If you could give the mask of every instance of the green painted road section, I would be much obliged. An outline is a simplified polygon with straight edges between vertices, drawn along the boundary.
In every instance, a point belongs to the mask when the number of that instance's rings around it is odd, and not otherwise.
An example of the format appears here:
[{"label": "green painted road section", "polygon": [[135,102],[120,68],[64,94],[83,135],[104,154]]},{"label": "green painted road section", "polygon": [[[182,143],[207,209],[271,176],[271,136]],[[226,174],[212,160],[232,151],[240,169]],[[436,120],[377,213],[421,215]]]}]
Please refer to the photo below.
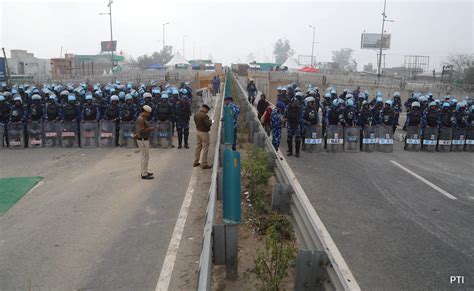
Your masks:
[{"label": "green painted road section", "polygon": [[15,177],[11,178],[0,178],[0,215],[4,214],[11,207],[15,204],[30,190],[41,180],[44,179],[41,177]]}]

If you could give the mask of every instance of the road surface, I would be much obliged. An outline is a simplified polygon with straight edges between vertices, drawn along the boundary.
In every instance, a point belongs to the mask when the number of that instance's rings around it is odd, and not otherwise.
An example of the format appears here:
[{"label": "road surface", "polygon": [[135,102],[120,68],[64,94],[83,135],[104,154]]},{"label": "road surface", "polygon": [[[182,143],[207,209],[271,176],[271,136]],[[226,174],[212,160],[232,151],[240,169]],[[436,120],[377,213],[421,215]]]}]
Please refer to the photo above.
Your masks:
[{"label": "road surface", "polygon": [[[300,158],[290,157],[286,158],[357,280],[363,290],[435,290],[474,287],[474,180],[473,175],[474,153],[444,153],[404,152],[402,143],[395,141],[394,153],[302,153]],[[464,276],[466,284],[460,285],[450,284],[450,276]],[[286,152],[286,129],[282,141],[282,152]]]},{"label": "road surface", "polygon": [[[211,172],[192,167],[195,141],[194,125],[190,135],[191,149],[150,149],[150,169],[154,172],[155,180],[140,180],[140,154],[133,149],[40,149],[0,150],[0,177],[25,176],[43,176],[43,181],[0,218],[0,290],[77,290],[155,290],[178,217],[194,170],[197,180],[192,204],[180,246],[194,242],[198,245],[177,254],[178,278],[170,278],[170,291],[175,286],[194,286],[198,265],[202,228],[204,224],[205,208]],[[200,209],[196,209],[193,205],[199,205]],[[211,141],[214,145],[215,136]]]}]

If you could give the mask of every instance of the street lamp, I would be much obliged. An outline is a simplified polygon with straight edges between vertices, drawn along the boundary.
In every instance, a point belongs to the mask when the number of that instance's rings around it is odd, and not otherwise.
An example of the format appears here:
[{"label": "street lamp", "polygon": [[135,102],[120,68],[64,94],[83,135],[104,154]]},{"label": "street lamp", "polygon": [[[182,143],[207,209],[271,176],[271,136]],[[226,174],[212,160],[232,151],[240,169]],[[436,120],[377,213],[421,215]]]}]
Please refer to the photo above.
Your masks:
[{"label": "street lamp", "polygon": [[381,34],[380,43],[380,48],[378,62],[377,81],[378,79],[378,82],[381,76],[381,63],[382,57],[383,43],[384,27],[384,23],[387,22],[394,22],[394,20],[385,19],[387,18],[385,11],[386,13],[386,0],[384,0],[384,9],[382,15],[383,19],[382,24]]},{"label": "street lamp", "polygon": [[165,49],[165,26],[169,24],[169,22],[165,23],[163,23],[163,52]]},{"label": "street lamp", "polygon": [[315,26],[313,25],[309,25],[309,27],[313,29],[313,34],[312,45],[311,62],[311,67],[313,67],[314,63],[314,52],[315,36]]},{"label": "street lamp", "polygon": [[112,12],[111,8],[113,1],[114,0],[109,0],[109,2],[107,6],[109,7],[109,12],[107,13],[99,13],[99,15],[109,15],[110,27],[110,36],[112,48],[111,55],[111,69],[113,72],[114,64],[114,57],[113,42],[113,38],[112,21]]}]

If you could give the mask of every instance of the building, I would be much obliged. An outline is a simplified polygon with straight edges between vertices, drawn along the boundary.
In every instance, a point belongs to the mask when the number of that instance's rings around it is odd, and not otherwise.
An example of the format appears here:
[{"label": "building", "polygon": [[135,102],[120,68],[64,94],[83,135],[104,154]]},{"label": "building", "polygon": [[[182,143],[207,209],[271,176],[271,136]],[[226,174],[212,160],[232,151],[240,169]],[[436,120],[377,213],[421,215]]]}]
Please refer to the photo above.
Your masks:
[{"label": "building", "polygon": [[14,75],[31,76],[37,80],[46,80],[51,78],[51,63],[50,59],[44,59],[36,58],[33,53],[30,53],[25,50],[10,50],[10,59],[7,59],[10,75]]},{"label": "building", "polygon": [[[52,77],[54,80],[71,79],[78,77],[81,78],[87,76],[95,76],[103,74],[104,71],[109,72],[111,68],[111,56],[107,54],[93,55],[82,55],[66,54],[64,58],[57,58],[51,59],[51,67]],[[115,70],[121,69],[120,62],[124,62],[124,57],[119,55],[114,55]]]}]

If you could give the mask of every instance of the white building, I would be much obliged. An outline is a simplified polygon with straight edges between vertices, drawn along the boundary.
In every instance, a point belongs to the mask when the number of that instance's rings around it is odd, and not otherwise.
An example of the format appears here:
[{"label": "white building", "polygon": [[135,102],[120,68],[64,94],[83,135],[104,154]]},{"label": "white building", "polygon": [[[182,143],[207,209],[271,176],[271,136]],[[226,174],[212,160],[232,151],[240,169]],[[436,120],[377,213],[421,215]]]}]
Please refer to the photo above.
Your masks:
[{"label": "white building", "polygon": [[33,76],[35,80],[46,80],[51,78],[51,59],[41,59],[34,57],[34,53],[29,53],[25,50],[10,50],[10,59],[7,59],[9,70],[11,75],[22,75]]}]

